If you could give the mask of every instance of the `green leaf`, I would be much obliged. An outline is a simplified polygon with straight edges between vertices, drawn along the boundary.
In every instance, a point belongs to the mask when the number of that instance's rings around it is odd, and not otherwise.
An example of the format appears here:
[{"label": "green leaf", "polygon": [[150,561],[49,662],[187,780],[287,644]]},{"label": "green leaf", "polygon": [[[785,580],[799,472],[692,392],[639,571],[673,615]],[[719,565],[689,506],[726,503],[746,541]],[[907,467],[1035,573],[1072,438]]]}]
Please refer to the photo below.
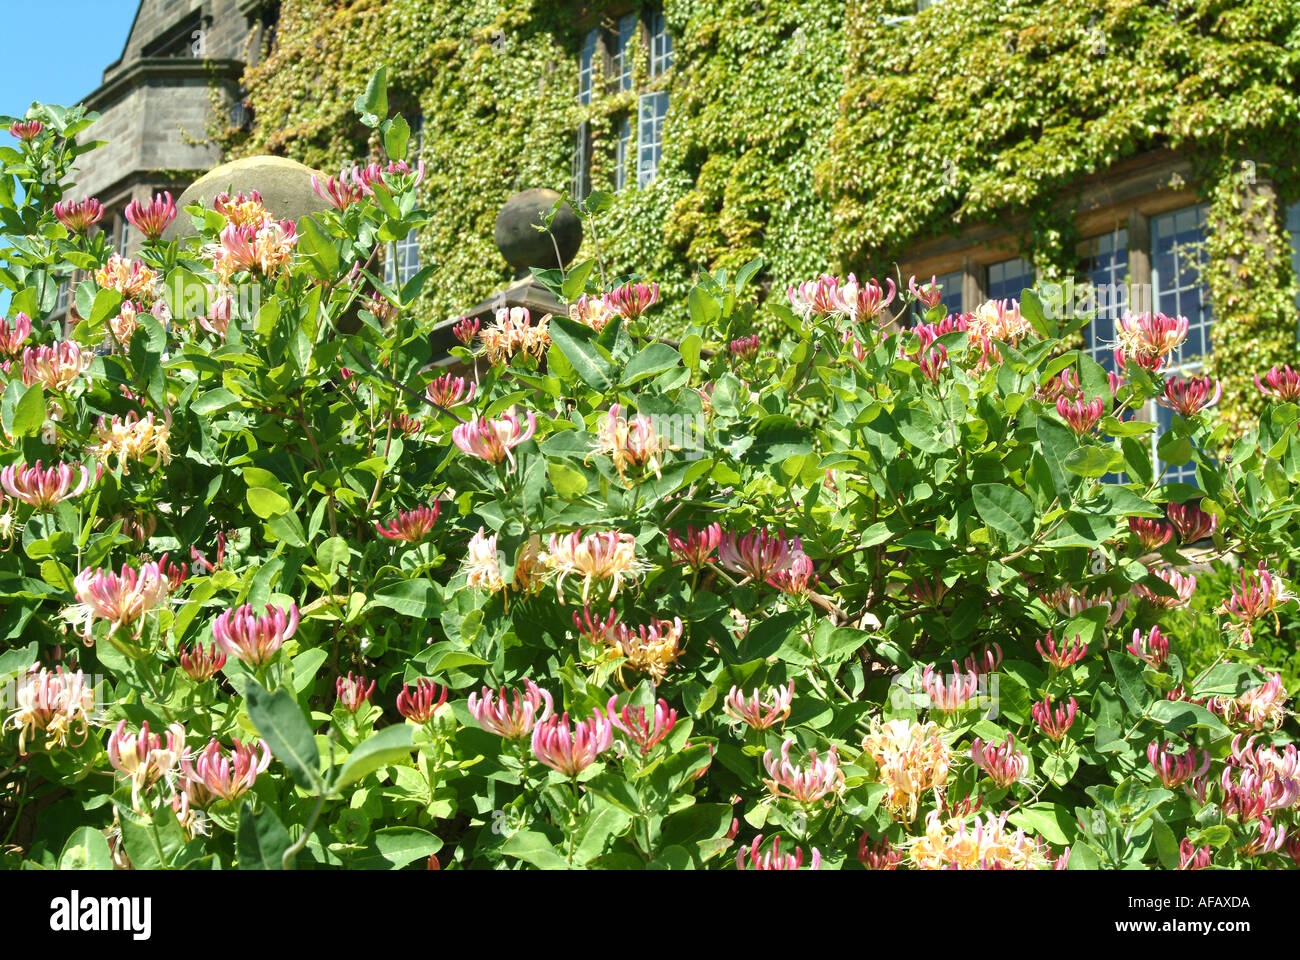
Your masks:
[{"label": "green leaf", "polygon": [[273,811],[266,807],[254,815],[252,806],[246,798],[241,807],[236,843],[236,853],[239,869],[268,870],[283,870],[283,856],[292,844],[288,831]]},{"label": "green leaf", "polygon": [[393,826],[378,829],[371,836],[364,850],[351,856],[348,863],[351,869],[398,869],[416,860],[435,854],[442,846],[441,839],[425,830],[412,827]]},{"label": "green leaf", "polygon": [[320,774],[320,759],[313,731],[294,698],[284,689],[270,695],[256,680],[248,680],[245,692],[245,701],[248,714],[259,734],[269,745],[273,755],[281,761],[299,786],[313,792],[323,792],[324,786]]},{"label": "green leaf", "polygon": [[361,779],[379,769],[407,758],[414,748],[413,737],[414,728],[407,723],[386,727],[363,741],[348,757],[341,767],[334,785],[336,790]]},{"label": "green leaf", "polygon": [[389,157],[394,160],[405,159],[410,133],[409,125],[403,117],[399,116],[386,122],[383,126],[383,137],[386,151]]},{"label": "green leaf", "polygon": [[1163,725],[1173,733],[1192,727],[1200,727],[1211,731],[1215,737],[1227,736],[1230,732],[1220,719],[1204,707],[1190,702],[1173,700],[1160,700],[1152,706],[1149,715],[1151,719]]},{"label": "green leaf", "polygon": [[564,858],[556,850],[552,841],[540,832],[521,830],[512,835],[500,848],[502,853],[525,861],[540,869],[567,869],[568,865]]},{"label": "green leaf", "polygon": [[1087,478],[1099,478],[1112,470],[1112,451],[1094,446],[1087,446],[1075,449],[1065,458],[1064,465],[1068,471]]},{"label": "green leaf", "polygon": [[622,382],[623,386],[629,386],[643,379],[650,377],[677,366],[681,359],[678,351],[665,343],[649,343],[628,363],[623,373]]},{"label": "green leaf", "polygon": [[387,116],[388,110],[386,66],[380,66],[371,77],[364,93],[354,101],[354,107],[360,115],[361,121],[365,126],[375,128]]},{"label": "green leaf", "polygon": [[559,495],[567,499],[573,499],[581,496],[588,491],[588,482],[585,474],[581,471],[557,461],[547,461],[547,471],[552,484]]},{"label": "green leaf", "polygon": [[73,831],[63,846],[58,862],[58,870],[113,870],[114,866],[111,852],[106,839],[102,832],[89,826],[83,826]]},{"label": "green leaf", "polygon": [[981,519],[991,527],[1006,536],[1012,545],[1020,545],[1028,542],[1033,533],[1034,523],[1034,513],[1033,504],[1027,496],[1004,484],[996,483],[984,483],[973,485],[972,495],[975,508]]},{"label": "green leaf", "polygon": [[552,341],[587,385],[603,394],[610,389],[613,380],[611,366],[601,355],[593,340],[595,332],[567,317],[557,315],[552,317],[549,328]]},{"label": "green leaf", "polygon": [[437,584],[427,579],[416,579],[398,582],[375,591],[369,607],[386,607],[406,616],[417,618],[426,619],[438,616],[442,607],[442,594]]},{"label": "green leaf", "polygon": [[25,391],[14,406],[12,422],[6,428],[16,436],[30,436],[39,432],[46,418],[46,406],[43,389],[40,383],[32,383]]}]

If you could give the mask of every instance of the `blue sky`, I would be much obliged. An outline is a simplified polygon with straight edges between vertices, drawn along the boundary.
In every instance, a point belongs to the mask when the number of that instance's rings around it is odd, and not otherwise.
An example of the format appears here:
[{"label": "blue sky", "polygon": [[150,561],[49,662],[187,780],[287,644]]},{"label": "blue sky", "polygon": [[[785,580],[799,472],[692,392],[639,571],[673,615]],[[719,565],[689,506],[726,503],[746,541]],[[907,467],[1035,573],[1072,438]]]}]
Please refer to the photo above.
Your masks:
[{"label": "blue sky", "polygon": [[33,100],[70,106],[92,92],[101,82],[103,68],[121,55],[139,0],[3,0],[6,28],[0,32],[0,114],[22,115]]}]

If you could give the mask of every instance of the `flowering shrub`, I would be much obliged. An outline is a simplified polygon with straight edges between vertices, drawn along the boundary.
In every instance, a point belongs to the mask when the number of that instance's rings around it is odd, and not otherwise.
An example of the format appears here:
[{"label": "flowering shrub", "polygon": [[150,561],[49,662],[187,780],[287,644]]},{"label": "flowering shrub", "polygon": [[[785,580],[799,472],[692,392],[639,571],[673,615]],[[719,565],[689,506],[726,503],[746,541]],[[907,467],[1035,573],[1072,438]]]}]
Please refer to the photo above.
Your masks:
[{"label": "flowering shrub", "polygon": [[[570,312],[538,318],[521,309],[455,325],[454,369],[435,366],[430,319],[408,310],[432,270],[394,289],[375,270],[381,248],[423,223],[403,120],[389,120],[380,77],[357,103],[389,157],[316,184],[332,209],[294,225],[247,193],[178,212],[168,195],[128,211],[147,240],[136,260],[124,260],[88,231],[99,205],[62,200],[77,113],[41,107],[5,149],[6,271],[13,301],[2,329],[0,671],[10,683],[1,749],[7,863],[151,867],[703,867],[753,869],[1285,866],[1299,856],[1300,767],[1280,676],[1253,653],[1253,632],[1292,606],[1300,448],[1291,370],[1259,371],[1268,407],[1257,428],[1230,446],[1201,417],[1221,388],[1161,373],[1187,321],[1149,314],[1120,323],[1114,374],[1067,346],[1077,327],[1061,327],[1032,294],[949,317],[934,285],[815,278],[761,308],[787,332],[777,351],[765,350],[745,288],[758,266],[701,277],[684,303],[662,302],[656,284],[607,276],[599,261],[551,277]],[[1215,613],[1225,650],[1207,669],[1189,671],[1166,618],[1190,605],[1201,574],[1233,556],[1241,571]],[[74,326],[52,328],[53,278],[76,269]],[[1197,486],[1166,482],[1150,461],[1152,436],[1163,463],[1196,463]],[[176,215],[193,217],[196,241],[163,242],[162,230]],[[1156,399],[1175,412],[1165,432],[1136,414]],[[890,322],[890,303],[923,312],[913,327]],[[658,337],[667,322],[685,332],[679,343]]]}]

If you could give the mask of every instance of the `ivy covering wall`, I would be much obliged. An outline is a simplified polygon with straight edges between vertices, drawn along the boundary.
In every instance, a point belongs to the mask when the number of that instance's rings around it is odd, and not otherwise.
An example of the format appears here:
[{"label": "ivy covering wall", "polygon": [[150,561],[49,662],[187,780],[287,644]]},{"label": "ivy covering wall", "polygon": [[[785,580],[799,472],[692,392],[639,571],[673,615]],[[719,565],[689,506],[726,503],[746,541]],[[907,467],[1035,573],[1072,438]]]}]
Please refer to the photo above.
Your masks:
[{"label": "ivy covering wall", "polygon": [[[673,67],[662,80],[671,97],[658,176],[648,188],[626,187],[600,225],[602,250],[613,273],[638,272],[683,288],[692,272],[766,258],[765,280],[777,288],[827,269],[885,273],[919,241],[978,223],[1028,223],[1017,241],[1045,280],[1076,269],[1072,192],[1082,178],[1146,150],[1175,148],[1192,159],[1211,220],[1206,277],[1216,317],[1212,370],[1229,381],[1224,416],[1234,421],[1254,410],[1253,371],[1295,359],[1295,283],[1277,210],[1300,195],[1300,6],[1292,0],[943,0],[913,18],[909,0],[667,0],[662,4],[673,43]],[[510,278],[491,240],[494,217],[511,193],[537,185],[569,192],[575,128],[584,119],[592,126],[591,185],[608,190],[613,178],[617,116],[635,107],[632,93],[610,93],[599,82],[591,105],[577,104],[577,58],[583,35],[596,20],[627,12],[628,3],[514,0],[284,0],[275,52],[245,77],[256,121],[251,135],[225,144],[228,154],[281,153],[329,171],[370,151],[351,104],[376,65],[388,63],[395,110],[424,116],[422,155],[433,222],[421,238],[422,261],[442,267],[428,289],[429,309],[449,316],[490,296]],[[1275,192],[1246,191],[1238,173],[1247,158]],[[649,70],[643,53],[633,67],[640,87]]]}]

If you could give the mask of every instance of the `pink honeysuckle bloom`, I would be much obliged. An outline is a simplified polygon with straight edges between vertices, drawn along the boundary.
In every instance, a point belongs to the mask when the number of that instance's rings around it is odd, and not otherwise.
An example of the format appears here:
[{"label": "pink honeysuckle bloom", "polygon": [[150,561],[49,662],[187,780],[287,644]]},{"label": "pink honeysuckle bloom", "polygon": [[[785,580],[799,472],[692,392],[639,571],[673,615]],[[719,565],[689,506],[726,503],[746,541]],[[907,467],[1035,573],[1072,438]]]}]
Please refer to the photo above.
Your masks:
[{"label": "pink honeysuckle bloom", "polygon": [[575,778],[612,745],[613,724],[596,709],[589,719],[570,724],[568,713],[538,721],[532,732],[532,750],[537,759],[545,765],[570,778]]},{"label": "pink honeysuckle bloom", "polygon": [[[761,834],[756,836],[749,846],[741,845],[736,860],[738,870],[798,870],[803,866],[803,849],[796,846],[794,854],[781,854],[780,849],[781,836],[774,838],[772,849],[764,853],[760,850],[763,839]],[[812,848],[809,870],[819,870],[821,862],[820,854],[817,848]],[[745,863],[747,854],[750,866],[746,868]]]},{"label": "pink honeysuckle bloom", "polygon": [[509,413],[498,419],[479,417],[453,428],[453,443],[466,454],[477,457],[493,464],[498,464],[508,460],[513,469],[515,462],[512,452],[513,448],[529,440],[534,435],[536,428],[536,417],[532,411],[526,411],[527,426],[522,426],[516,414]]},{"label": "pink honeysuckle bloom", "polygon": [[62,392],[87,370],[93,359],[93,352],[83,349],[74,341],[68,340],[47,346],[25,347],[23,351],[22,382],[27,386],[39,382],[50,392]]},{"label": "pink honeysuckle bloom", "polygon": [[761,697],[759,688],[755,688],[747,700],[740,687],[733,686],[725,700],[723,709],[726,715],[756,730],[765,730],[789,718],[794,690],[794,680],[790,680],[785,687],[774,687],[769,691],[770,703]]},{"label": "pink honeysuckle bloom", "polygon": [[476,318],[462,317],[452,328],[453,335],[465,346],[470,346],[478,334],[480,327],[480,320]]},{"label": "pink honeysuckle bloom", "polygon": [[11,465],[0,470],[0,484],[9,495],[45,512],[62,501],[79,496],[87,489],[90,473],[83,465],[57,464],[43,469],[40,459],[33,466]]},{"label": "pink honeysuckle bloom", "polygon": [[1251,640],[1251,627],[1255,621],[1271,614],[1276,618],[1276,611],[1296,598],[1281,578],[1269,571],[1262,560],[1255,570],[1242,569],[1238,583],[1233,585],[1230,595],[1221,606],[1222,612],[1244,624],[1243,642],[1249,644]]},{"label": "pink honeysuckle bloom", "polygon": [[800,551],[792,555],[786,565],[776,570],[767,578],[767,582],[789,596],[800,598],[808,596],[814,589],[818,581],[812,560]]},{"label": "pink honeysuckle bloom", "polygon": [[[1003,658],[1003,651],[999,643],[985,643],[978,652],[972,651],[964,661],[965,672],[982,676],[995,673],[1001,665]],[[955,660],[953,664],[954,672],[960,672]]]},{"label": "pink honeysuckle bloom", "polygon": [[1036,396],[1046,403],[1054,403],[1057,399],[1064,397],[1071,400],[1082,399],[1084,394],[1076,372],[1068,367],[1039,387]]},{"label": "pink honeysuckle bloom", "polygon": [[1212,759],[1207,751],[1201,751],[1199,763],[1196,748],[1189,748],[1181,753],[1175,753],[1168,742],[1152,741],[1147,748],[1147,756],[1162,784],[1169,789],[1176,788],[1191,778],[1205,774],[1209,768]]},{"label": "pink honeysuckle bloom", "polygon": [[229,223],[220,233],[218,243],[207,249],[213,260],[213,266],[222,284],[228,283],[234,274],[241,271],[272,276],[289,264],[298,238],[294,221],[286,220],[259,226],[253,223]]},{"label": "pink honeysuckle bloom", "polygon": [[514,691],[513,703],[505,686],[497,693],[487,686],[483,687],[482,694],[470,693],[467,703],[469,712],[484,729],[506,739],[522,739],[528,737],[536,724],[545,721],[552,716],[554,708],[552,695],[547,691],[538,687],[531,679],[523,679],[524,692]]},{"label": "pink honeysuckle bloom", "polygon": [[286,640],[293,636],[299,624],[300,614],[296,603],[290,602],[289,610],[267,603],[265,616],[256,615],[252,604],[225,611],[214,620],[212,629],[214,639],[226,653],[254,667],[261,667],[269,663]]},{"label": "pink honeysuckle bloom", "polygon": [[1105,403],[1100,397],[1086,403],[1081,400],[1071,401],[1062,396],[1056,403],[1056,408],[1059,415],[1076,434],[1080,436],[1090,433],[1105,411]]},{"label": "pink honeysuckle bloom", "polygon": [[139,636],[145,614],[166,601],[169,592],[167,579],[156,563],[143,563],[138,571],[124,564],[119,573],[101,569],[84,569],[74,579],[74,592],[78,603],[73,612],[73,619],[84,621],[83,638],[88,645],[92,643],[91,630],[94,619],[110,621],[109,633],[121,628],[134,627],[134,635]]},{"label": "pink honeysuckle bloom", "polygon": [[364,198],[365,192],[360,185],[348,181],[345,176],[327,176],[323,185],[317,175],[312,174],[311,181],[313,190],[323,199],[330,203],[337,210],[341,211],[351,204]]},{"label": "pink honeysuckle bloom", "polygon": [[603,331],[616,312],[605,296],[592,295],[584,293],[569,304],[568,314],[571,319],[598,332]]},{"label": "pink honeysuckle bloom", "polygon": [[1145,638],[1141,633],[1140,629],[1135,629],[1132,636],[1132,641],[1126,648],[1131,655],[1157,669],[1162,669],[1167,664],[1170,653],[1169,641],[1161,632],[1158,625],[1153,625]]},{"label": "pink honeysuckle bloom", "polygon": [[612,602],[626,578],[635,581],[647,567],[635,554],[636,543],[633,535],[614,530],[585,534],[579,528],[566,535],[552,534],[549,539],[549,549],[539,558],[544,567],[556,574],[555,584],[558,597],[562,599],[564,582],[570,577],[580,578],[582,582],[581,600],[584,605],[589,602],[591,590],[597,583],[610,581],[608,600]]},{"label": "pink honeysuckle bloom", "polygon": [[1054,741],[1062,740],[1073,723],[1077,712],[1077,701],[1070,696],[1068,704],[1054,705],[1052,698],[1049,694],[1042,702],[1035,702],[1031,707],[1031,714],[1044,734]]},{"label": "pink honeysuckle bloom", "polygon": [[195,682],[203,682],[214,676],[227,663],[227,654],[214,642],[206,649],[199,643],[186,647],[179,648],[177,658],[182,670]]},{"label": "pink honeysuckle bloom", "polygon": [[919,363],[923,376],[937,384],[943,370],[948,367],[948,359],[946,349],[940,345],[928,351],[920,358]]},{"label": "pink honeysuckle bloom", "polygon": [[855,275],[850,273],[845,283],[839,286],[836,295],[837,304],[841,312],[852,322],[871,321],[878,321],[887,306],[894,300],[897,290],[895,282],[887,277],[888,295],[875,279],[869,279],[864,283],[859,283]]},{"label": "pink honeysuckle bloom", "polygon": [[1135,535],[1138,543],[1144,552],[1153,552],[1168,543],[1173,538],[1174,530],[1170,523],[1158,519],[1150,518],[1128,517],[1128,523],[1130,532]]},{"label": "pink honeysuckle bloom", "polygon": [[1172,609],[1184,606],[1189,603],[1197,584],[1196,576],[1189,574],[1184,575],[1172,567],[1165,566],[1157,569],[1148,568],[1152,574],[1163,580],[1176,591],[1176,596],[1159,595],[1143,584],[1135,584],[1134,591],[1154,607],[1161,609]]},{"label": "pink honeysuckle bloom", "polygon": [[1190,839],[1185,838],[1180,842],[1179,853],[1179,870],[1192,870],[1208,868],[1212,863],[1213,850],[1210,846],[1196,847]]},{"label": "pink honeysuckle bloom", "polygon": [[133,225],[150,241],[157,241],[167,227],[177,215],[177,209],[170,192],[164,192],[148,202],[134,200],[127,204],[124,213],[125,218]]},{"label": "pink honeysuckle bloom", "polygon": [[845,781],[845,776],[839,765],[839,760],[836,748],[832,746],[823,759],[815,749],[808,750],[808,767],[795,766],[788,755],[795,741],[791,736],[783,742],[779,759],[769,748],[765,753],[763,763],[769,777],[763,779],[773,797],[790,799],[803,804],[813,803],[838,793]]},{"label": "pink honeysuckle bloom", "polygon": [[906,586],[905,593],[913,600],[931,607],[938,607],[950,590],[938,574],[931,578],[917,575]]},{"label": "pink honeysuckle bloom", "polygon": [[38,120],[21,120],[13,123],[9,129],[10,134],[21,141],[28,142],[35,139],[44,129],[43,123]]},{"label": "pink honeysuckle bloom", "polygon": [[857,339],[853,332],[846,329],[842,337],[842,343],[846,344],[852,357],[859,363],[864,363],[867,354],[865,344]]},{"label": "pink honeysuckle bloom", "polygon": [[877,844],[871,845],[870,840],[870,833],[864,831],[859,841],[858,848],[858,858],[865,868],[869,870],[896,870],[902,860],[903,854],[890,843],[886,838],[882,837]]},{"label": "pink honeysuckle bloom", "polygon": [[349,713],[356,714],[365,703],[369,700],[375,689],[375,680],[367,682],[363,675],[354,676],[351,670],[346,677],[340,676],[336,678],[336,684],[337,702]]},{"label": "pink honeysuckle bloom", "polygon": [[88,198],[80,201],[60,201],[53,206],[53,214],[73,234],[84,235],[92,225],[103,218],[103,206],[96,198]]},{"label": "pink honeysuckle bloom", "polygon": [[392,425],[407,437],[414,437],[422,430],[422,421],[407,414],[403,413],[399,413],[392,418]]},{"label": "pink honeysuckle bloom", "polygon": [[1280,368],[1274,365],[1265,375],[1262,384],[1258,374],[1254,374],[1254,381],[1257,388],[1263,395],[1275,401],[1293,401],[1300,400],[1300,371],[1293,370],[1288,364]]},{"label": "pink honeysuckle bloom", "polygon": [[1216,404],[1222,395],[1222,382],[1208,377],[1193,377],[1188,379],[1171,378],[1167,381],[1163,392],[1157,399],[1157,403],[1178,413],[1185,418],[1189,418]]},{"label": "pink honeysuckle bloom", "polygon": [[671,448],[669,442],[660,435],[652,417],[645,415],[628,416],[621,404],[613,403],[598,426],[596,441],[591,451],[592,455],[604,455],[610,458],[620,477],[625,478],[628,467],[648,468],[654,472],[657,478],[662,477],[660,462],[663,454]]},{"label": "pink honeysuckle bloom", "polygon": [[1183,544],[1189,545],[1207,537],[1217,529],[1217,517],[1203,511],[1197,506],[1189,504],[1169,504],[1168,509],[1169,521],[1177,531]]},{"label": "pink honeysuckle bloom", "polygon": [[396,705],[399,713],[406,719],[418,724],[428,723],[447,700],[449,690],[444,686],[440,687],[430,679],[420,678],[413,692],[405,683],[397,698]]},{"label": "pink honeysuckle bloom", "polygon": [[471,382],[467,385],[465,379],[461,377],[454,377],[448,372],[437,378],[426,386],[425,393],[427,398],[434,404],[443,408],[449,408],[472,401],[478,384]]},{"label": "pink honeysuckle bloom", "polygon": [[581,615],[575,610],[572,615],[575,628],[579,636],[591,643],[599,643],[608,641],[610,632],[618,621],[618,614],[612,607],[603,620],[598,616],[593,618],[591,609],[589,605],[585,605]]},{"label": "pink honeysuckle bloom", "polygon": [[1109,589],[1096,594],[1079,591],[1067,586],[1049,595],[1043,595],[1044,601],[1055,607],[1060,614],[1071,618],[1077,616],[1085,610],[1098,606],[1104,606],[1109,610],[1106,623],[1109,628],[1117,625],[1127,607],[1127,597],[1115,601]]},{"label": "pink honeysuckle bloom", "polygon": [[996,744],[984,742],[978,737],[972,742],[971,757],[974,764],[986,773],[998,787],[1008,787],[1022,778],[1027,771],[1028,761],[1025,754],[1015,749],[1013,734],[1008,733],[1004,742]]},{"label": "pink honeysuckle bloom", "polygon": [[128,731],[126,721],[122,720],[110,736],[107,750],[111,766],[131,780],[133,809],[142,813],[140,794],[179,764],[185,752],[185,729],[176,722],[167,728],[166,735],[151,734],[147,720],[142,724],[138,734]]},{"label": "pink honeysuckle bloom", "polygon": [[620,712],[617,707],[618,695],[614,694],[609,700],[606,709],[608,719],[614,728],[627,735],[638,748],[642,756],[648,755],[651,750],[670,733],[676,723],[677,714],[675,709],[670,709],[666,700],[659,698],[649,719],[646,715],[646,707],[625,705]]},{"label": "pink honeysuckle bloom", "polygon": [[5,718],[0,730],[12,727],[19,730],[18,752],[25,755],[27,740],[39,731],[45,734],[44,747],[49,750],[66,745],[73,731],[80,735],[77,747],[86,741],[95,705],[95,690],[82,671],[65,672],[61,666],[50,669],[34,664],[25,676],[16,681],[16,709]]},{"label": "pink honeysuckle bloom", "polygon": [[1058,669],[1064,669],[1082,660],[1087,655],[1088,645],[1082,642],[1077,634],[1073,642],[1063,641],[1059,647],[1053,637],[1053,633],[1050,629],[1045,639],[1037,642],[1036,647],[1043,659]]},{"label": "pink honeysuckle bloom", "polygon": [[764,581],[775,572],[787,566],[790,560],[792,551],[802,552],[802,544],[798,537],[788,542],[783,533],[772,535],[764,530],[753,530],[740,536],[729,532],[725,534],[719,546],[719,562],[727,570],[747,577],[757,582]]},{"label": "pink honeysuckle bloom", "polygon": [[30,335],[32,328],[30,317],[22,312],[18,312],[14,318],[12,325],[6,318],[0,318],[0,357],[19,358],[23,355],[25,339]]},{"label": "pink honeysuckle bloom", "polygon": [[375,525],[380,535],[388,539],[413,543],[422,540],[433,528],[440,512],[440,502],[435,500],[431,506],[424,506],[408,511],[401,511],[385,525],[376,520]]},{"label": "pink honeysuckle bloom", "polygon": [[932,708],[945,712],[952,712],[965,708],[971,699],[977,696],[979,689],[979,675],[973,671],[962,673],[956,670],[946,682],[943,675],[935,671],[933,665],[927,665],[922,674],[922,688],[931,701]]},{"label": "pink honeysuckle bloom", "polygon": [[605,636],[614,655],[623,658],[620,674],[623,667],[647,673],[653,683],[662,683],[670,669],[682,653],[679,644],[683,631],[683,626],[679,617],[672,620],[652,618],[649,623],[635,626],[619,622],[610,627]]},{"label": "pink honeysuckle bloom", "polygon": [[1274,853],[1283,848],[1287,834],[1287,827],[1281,824],[1275,825],[1269,817],[1260,816],[1258,822],[1258,834],[1246,844],[1239,848],[1241,855],[1248,858]]},{"label": "pink honeysuckle bloom", "polygon": [[729,351],[736,359],[745,361],[754,359],[758,354],[761,342],[758,334],[738,338],[730,342]]},{"label": "pink honeysuckle bloom", "polygon": [[787,295],[793,309],[806,319],[816,316],[821,317],[837,315],[841,312],[839,285],[838,279],[825,273],[816,279],[793,285],[787,290]]},{"label": "pink honeysuckle bloom", "polygon": [[1126,311],[1116,324],[1116,340],[1118,355],[1122,355],[1124,362],[1134,362],[1155,371],[1185,341],[1190,324],[1186,316],[1171,317],[1158,313],[1146,313],[1135,315]]},{"label": "pink honeysuckle bloom", "polygon": [[385,169],[375,161],[365,167],[354,166],[352,173],[352,181],[368,195],[373,195],[375,184],[381,185],[391,192],[416,186],[422,181],[425,174],[425,166],[423,161],[418,162],[414,182],[406,182],[413,172],[404,160],[391,161]]},{"label": "pink honeysuckle bloom", "polygon": [[269,746],[262,740],[245,744],[234,738],[232,750],[225,751],[214,737],[204,749],[192,757],[182,757],[183,789],[194,807],[206,807],[216,799],[234,801],[252,788],[258,776],[267,770],[272,758]]},{"label": "pink honeysuckle bloom", "polygon": [[684,536],[669,531],[666,536],[670,550],[683,562],[694,570],[701,570],[711,561],[713,552],[722,541],[723,533],[720,524],[714,523],[698,530],[689,524]]},{"label": "pink honeysuckle bloom", "polygon": [[614,312],[629,320],[637,319],[659,300],[660,294],[658,283],[629,283],[604,295],[604,301]]},{"label": "pink honeysuckle bloom", "polygon": [[914,298],[928,308],[932,308],[940,302],[942,297],[942,291],[937,281],[937,276],[933,276],[928,284],[924,283],[918,285],[915,276],[910,276],[908,288]]}]

